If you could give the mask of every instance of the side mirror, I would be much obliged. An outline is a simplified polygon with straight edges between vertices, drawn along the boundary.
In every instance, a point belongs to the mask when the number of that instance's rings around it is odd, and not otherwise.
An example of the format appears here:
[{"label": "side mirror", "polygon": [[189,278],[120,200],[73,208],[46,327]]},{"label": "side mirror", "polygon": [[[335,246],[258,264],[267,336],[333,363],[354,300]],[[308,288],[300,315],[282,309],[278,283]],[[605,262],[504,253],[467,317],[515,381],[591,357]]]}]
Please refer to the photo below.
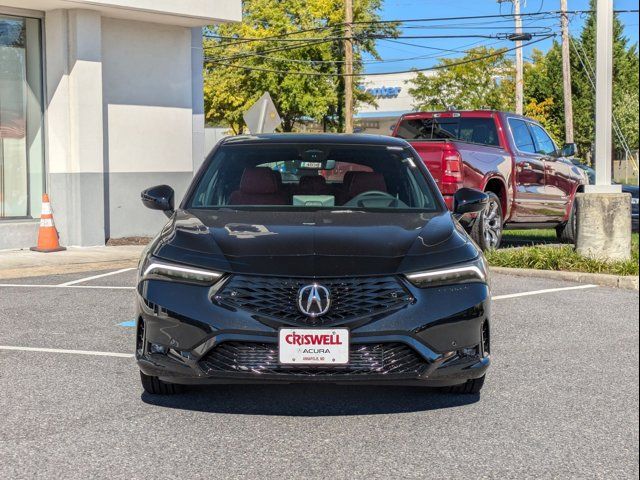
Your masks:
[{"label": "side mirror", "polygon": [[475,213],[484,210],[488,202],[488,195],[479,190],[464,187],[466,188],[461,188],[454,193],[454,213],[457,215],[462,215],[468,213]]},{"label": "side mirror", "polygon": [[172,215],[174,208],[174,191],[169,185],[159,185],[147,189],[141,192],[141,199],[143,204],[148,208],[155,210],[161,210],[168,216]]},{"label": "side mirror", "polygon": [[576,155],[577,151],[576,144],[574,143],[566,143],[562,148],[560,152],[560,156],[565,157],[573,157]]}]

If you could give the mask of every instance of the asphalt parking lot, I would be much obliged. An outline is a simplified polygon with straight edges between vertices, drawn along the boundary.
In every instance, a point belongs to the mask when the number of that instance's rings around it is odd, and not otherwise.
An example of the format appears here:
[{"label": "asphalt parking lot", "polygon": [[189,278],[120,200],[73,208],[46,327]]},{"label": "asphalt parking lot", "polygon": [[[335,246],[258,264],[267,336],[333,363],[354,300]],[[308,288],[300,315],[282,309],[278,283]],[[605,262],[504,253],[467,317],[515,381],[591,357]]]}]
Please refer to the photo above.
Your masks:
[{"label": "asphalt parking lot", "polygon": [[197,388],[172,398],[143,395],[132,354],[133,342],[133,269],[105,276],[105,271],[0,281],[0,478],[306,478],[638,478],[638,292],[500,275],[493,275],[492,366],[481,396],[450,396],[418,388],[292,385]]}]

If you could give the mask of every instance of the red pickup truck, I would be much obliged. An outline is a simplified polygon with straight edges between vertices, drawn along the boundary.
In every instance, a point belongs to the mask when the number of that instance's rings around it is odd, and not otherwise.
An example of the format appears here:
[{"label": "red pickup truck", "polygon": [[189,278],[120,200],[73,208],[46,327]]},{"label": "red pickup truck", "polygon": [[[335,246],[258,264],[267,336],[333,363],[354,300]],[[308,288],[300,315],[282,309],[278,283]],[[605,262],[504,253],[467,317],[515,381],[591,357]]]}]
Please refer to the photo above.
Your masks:
[{"label": "red pickup truck", "polygon": [[393,136],[406,139],[420,155],[436,181],[450,209],[453,209],[453,194],[461,187],[476,188],[489,194],[490,200],[486,210],[475,218],[467,219],[463,222],[482,249],[496,248],[501,244],[503,228],[507,225],[518,228],[555,228],[560,239],[572,242],[575,230],[574,199],[576,192],[580,192],[588,182],[586,175],[567,158],[575,155],[575,144],[567,144],[559,150],[545,129],[535,120],[515,114],[497,111],[477,110],[409,113],[402,116],[394,129]]}]

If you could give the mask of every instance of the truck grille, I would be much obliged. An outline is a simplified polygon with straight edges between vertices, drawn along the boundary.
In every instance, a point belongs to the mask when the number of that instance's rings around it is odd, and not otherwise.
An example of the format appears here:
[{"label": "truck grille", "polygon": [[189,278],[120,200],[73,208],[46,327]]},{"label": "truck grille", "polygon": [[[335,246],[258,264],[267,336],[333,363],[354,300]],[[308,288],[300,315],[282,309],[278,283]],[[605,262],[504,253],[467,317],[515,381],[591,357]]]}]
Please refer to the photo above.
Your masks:
[{"label": "truck grille", "polygon": [[235,274],[214,297],[215,301],[225,306],[242,310],[286,324],[305,326],[332,326],[363,318],[386,313],[399,308],[413,301],[411,296],[394,277],[385,277],[322,279],[316,281],[328,289],[331,297],[331,308],[325,315],[314,318],[306,316],[298,310],[297,299],[299,289],[314,282],[312,279],[294,278],[254,277]]},{"label": "truck grille", "polygon": [[200,365],[204,372],[210,375],[221,372],[307,376],[315,376],[373,375],[390,376],[401,375],[414,377],[423,373],[428,366],[427,362],[411,348],[403,344],[398,343],[360,344],[351,345],[349,363],[345,365],[327,367],[323,366],[312,367],[308,366],[280,365],[278,361],[278,352],[276,344],[237,342],[225,342],[216,347],[200,361]]}]

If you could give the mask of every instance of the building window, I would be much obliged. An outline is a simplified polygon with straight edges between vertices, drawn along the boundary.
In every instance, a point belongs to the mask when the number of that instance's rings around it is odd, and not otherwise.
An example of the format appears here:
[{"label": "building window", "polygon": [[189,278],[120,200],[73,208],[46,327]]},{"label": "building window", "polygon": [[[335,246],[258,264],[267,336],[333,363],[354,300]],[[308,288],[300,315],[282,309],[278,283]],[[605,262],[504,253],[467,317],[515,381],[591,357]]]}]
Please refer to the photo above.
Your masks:
[{"label": "building window", "polygon": [[11,16],[0,14],[0,220],[6,218],[31,218],[40,216],[41,200],[44,184],[43,118],[43,93],[41,23],[40,19]]}]

